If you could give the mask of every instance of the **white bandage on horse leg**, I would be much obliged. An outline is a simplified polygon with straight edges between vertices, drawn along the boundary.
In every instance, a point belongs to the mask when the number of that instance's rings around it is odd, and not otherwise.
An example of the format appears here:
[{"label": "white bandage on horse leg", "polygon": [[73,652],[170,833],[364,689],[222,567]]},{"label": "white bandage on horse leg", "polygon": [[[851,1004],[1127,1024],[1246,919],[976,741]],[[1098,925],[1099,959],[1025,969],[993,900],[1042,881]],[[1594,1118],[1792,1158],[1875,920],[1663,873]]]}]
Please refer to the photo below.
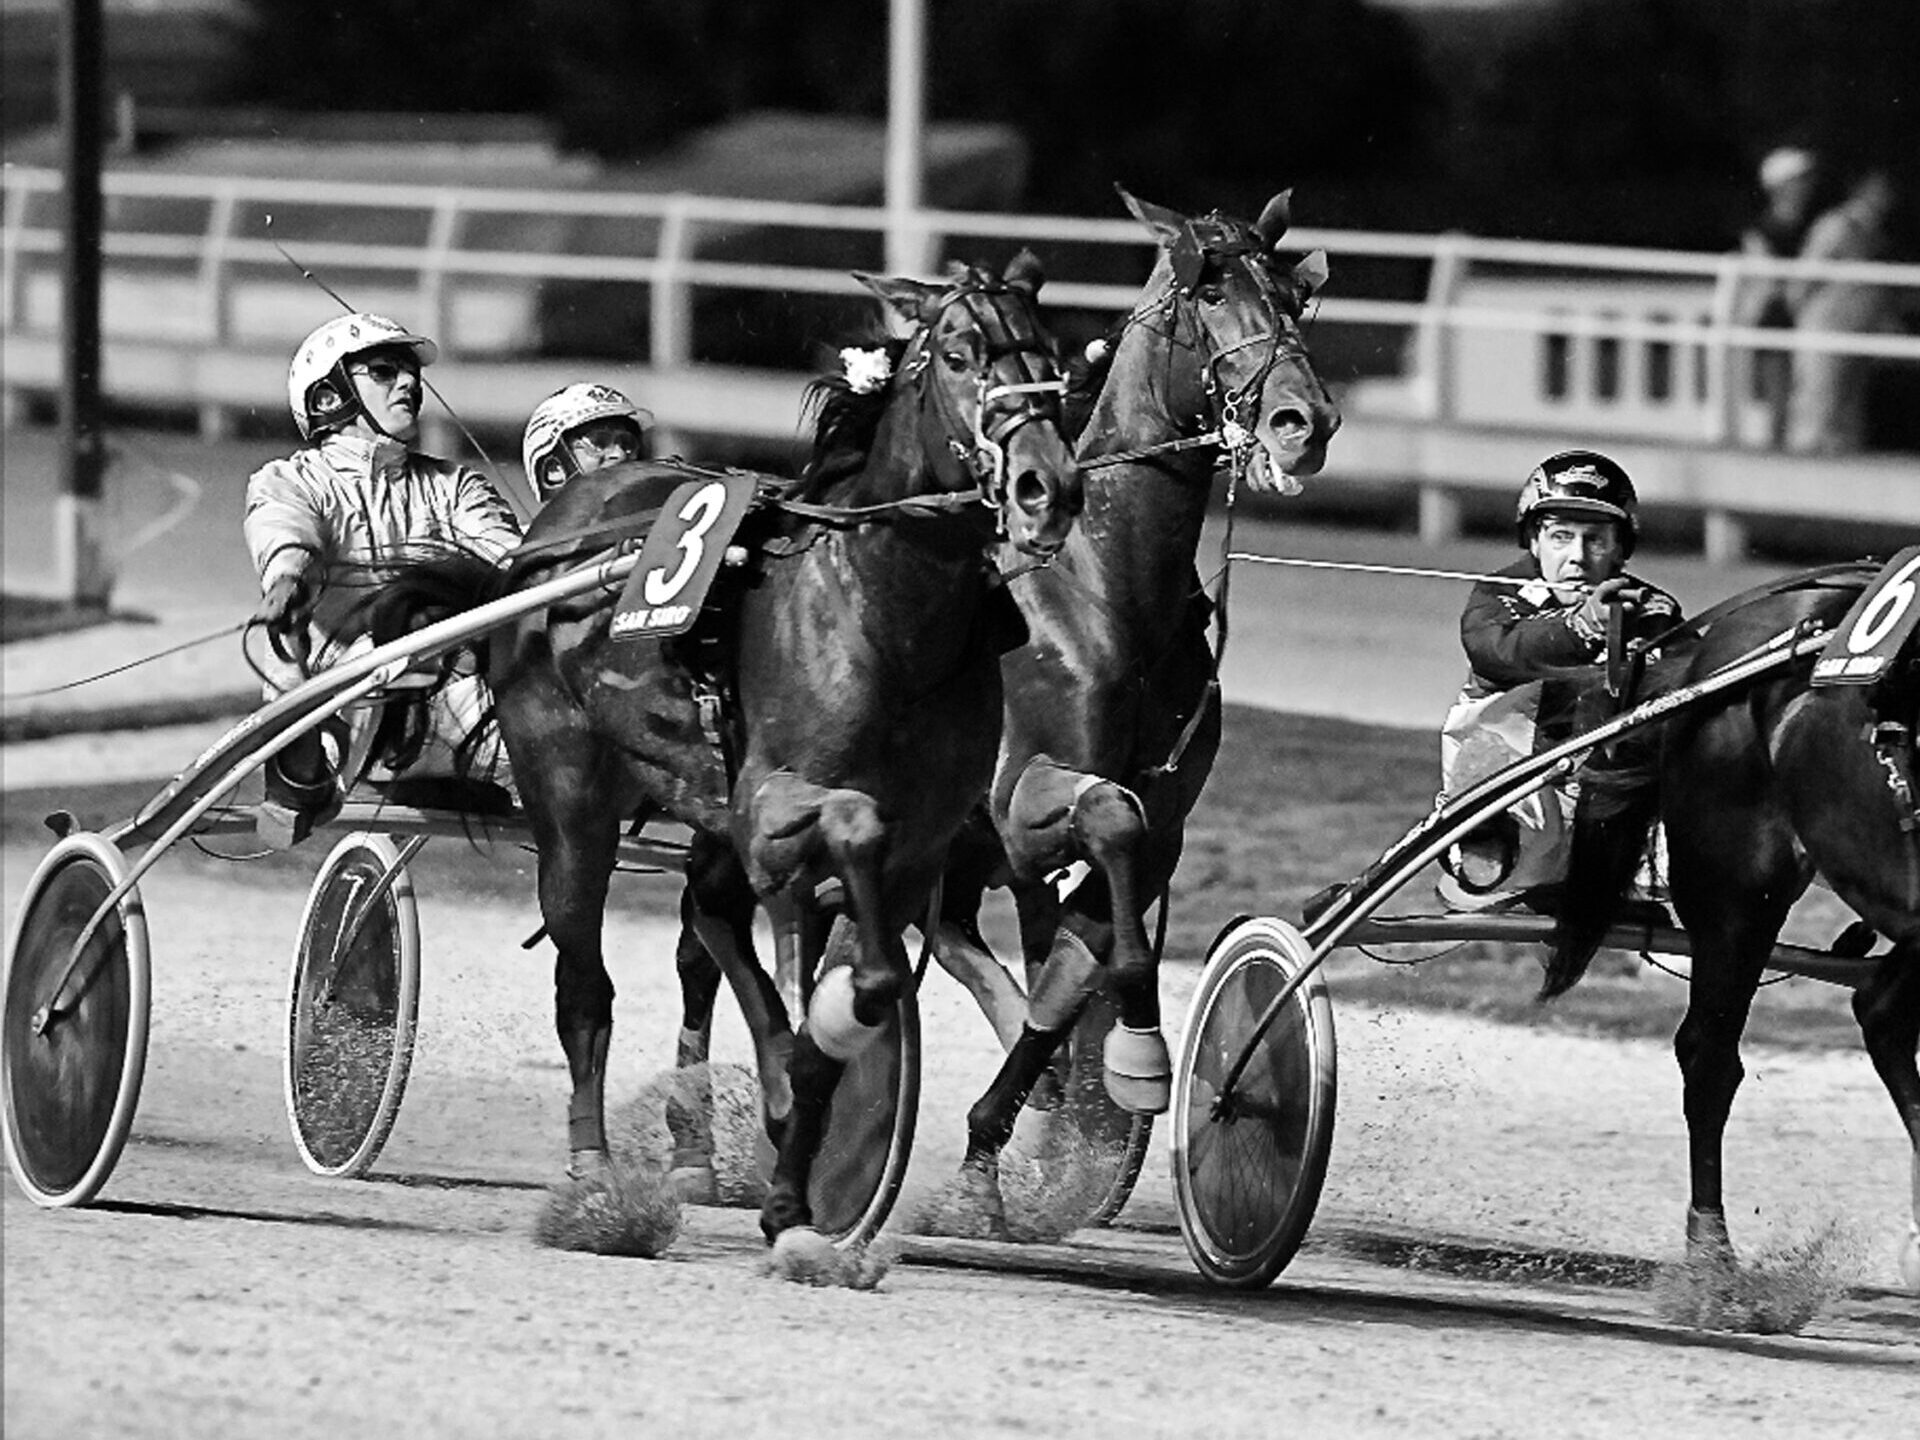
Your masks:
[{"label": "white bandage on horse leg", "polygon": [[1168,1049],[1159,1027],[1141,1030],[1118,1023],[1108,1033],[1103,1050],[1106,1088],[1110,1097],[1121,1109],[1138,1114],[1160,1114],[1170,1108],[1172,1067]]},{"label": "white bandage on horse leg", "polygon": [[854,1013],[854,991],[851,966],[838,966],[824,972],[814,991],[807,1016],[807,1029],[818,1048],[831,1059],[844,1063],[853,1059],[880,1035],[880,1026],[862,1026]]}]

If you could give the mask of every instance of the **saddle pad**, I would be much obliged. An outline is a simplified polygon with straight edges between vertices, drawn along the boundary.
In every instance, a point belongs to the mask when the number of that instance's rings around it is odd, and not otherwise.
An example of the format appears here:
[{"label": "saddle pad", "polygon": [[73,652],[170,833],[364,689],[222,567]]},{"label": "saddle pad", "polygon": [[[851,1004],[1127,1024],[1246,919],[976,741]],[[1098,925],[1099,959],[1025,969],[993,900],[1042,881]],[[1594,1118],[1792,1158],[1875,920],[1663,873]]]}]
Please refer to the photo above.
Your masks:
[{"label": "saddle pad", "polygon": [[1879,573],[1853,605],[1816,661],[1811,682],[1815,685],[1872,684],[1882,678],[1898,656],[1920,620],[1920,544],[1900,551]]},{"label": "saddle pad", "polygon": [[610,636],[617,639],[655,638],[684,632],[695,622],[727,549],[758,491],[754,477],[744,474],[723,474],[687,480],[675,488],[648,533],[637,564],[629,576],[611,622]]}]

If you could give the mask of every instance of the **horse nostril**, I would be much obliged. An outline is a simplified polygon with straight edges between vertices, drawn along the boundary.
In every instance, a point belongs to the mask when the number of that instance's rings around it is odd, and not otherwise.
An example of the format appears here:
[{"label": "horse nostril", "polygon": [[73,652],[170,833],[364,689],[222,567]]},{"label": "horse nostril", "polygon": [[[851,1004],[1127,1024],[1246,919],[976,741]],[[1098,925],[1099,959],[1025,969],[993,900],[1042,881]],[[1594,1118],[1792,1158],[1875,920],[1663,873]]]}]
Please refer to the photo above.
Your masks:
[{"label": "horse nostril", "polygon": [[1283,407],[1274,411],[1270,418],[1270,426],[1276,434],[1289,434],[1310,432],[1312,425],[1310,418],[1303,410],[1292,407]]},{"label": "horse nostril", "polygon": [[1023,472],[1014,479],[1011,490],[1014,503],[1023,511],[1029,514],[1036,514],[1049,506],[1052,497],[1044,480],[1037,472],[1029,470]]}]

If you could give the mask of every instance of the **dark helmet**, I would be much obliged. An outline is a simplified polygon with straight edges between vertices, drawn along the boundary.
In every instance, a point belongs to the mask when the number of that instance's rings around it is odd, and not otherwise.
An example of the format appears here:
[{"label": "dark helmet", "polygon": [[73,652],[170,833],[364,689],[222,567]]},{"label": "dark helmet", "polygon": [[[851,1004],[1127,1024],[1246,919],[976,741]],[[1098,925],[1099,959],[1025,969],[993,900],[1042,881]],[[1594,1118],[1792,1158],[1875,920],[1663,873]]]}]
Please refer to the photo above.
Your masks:
[{"label": "dark helmet", "polygon": [[1603,518],[1621,522],[1623,554],[1631,555],[1637,540],[1637,497],[1632,481],[1618,462],[1591,450],[1568,450],[1548,457],[1530,474],[1520,494],[1516,514],[1516,531],[1521,547],[1529,547],[1539,519],[1548,514]]}]

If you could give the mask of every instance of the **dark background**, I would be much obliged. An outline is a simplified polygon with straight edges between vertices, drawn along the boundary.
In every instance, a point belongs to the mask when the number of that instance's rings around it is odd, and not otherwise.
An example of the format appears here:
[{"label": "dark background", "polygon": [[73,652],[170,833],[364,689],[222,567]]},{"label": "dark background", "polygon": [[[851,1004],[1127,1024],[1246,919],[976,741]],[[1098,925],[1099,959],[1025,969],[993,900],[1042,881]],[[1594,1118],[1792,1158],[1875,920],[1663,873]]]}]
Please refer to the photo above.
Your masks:
[{"label": "dark background", "polygon": [[[1316,225],[1705,248],[1728,244],[1754,203],[1752,176],[1760,155],[1783,140],[1812,144],[1830,157],[1838,178],[1872,165],[1892,170],[1906,199],[1920,191],[1920,28],[1903,0],[1515,0],[1483,10],[1386,8],[1338,0],[930,0],[930,118],[1008,121],[1021,129],[1033,152],[1025,202],[1033,212],[1108,215],[1115,181],[1177,207],[1254,206],[1281,184],[1300,185]],[[611,156],[645,153],[748,107],[884,116],[888,8],[879,0],[427,0],[379,7],[379,20],[341,0],[252,0],[252,22],[232,28],[236,54],[221,98],[294,107],[536,112],[556,120],[566,144]]]},{"label": "dark background", "polygon": [[[1013,123],[1031,148],[1023,207],[1036,212],[1112,216],[1114,182],[1178,208],[1252,211],[1280,185],[1300,186],[1302,219],[1323,226],[1717,249],[1729,244],[1754,206],[1754,165],[1775,143],[1810,143],[1830,157],[1836,183],[1871,165],[1892,171],[1902,195],[1902,254],[1915,254],[1914,197],[1920,193],[1920,27],[1907,0],[1493,0],[1483,8],[1326,0],[930,0],[930,118]],[[109,85],[148,103],[339,111],[521,113],[553,121],[568,146],[614,158],[650,154],[702,127],[752,108],[880,117],[885,113],[887,4],[878,0],[239,0],[224,12],[108,10]],[[6,13],[0,123],[10,135],[53,118],[55,8]]]}]

